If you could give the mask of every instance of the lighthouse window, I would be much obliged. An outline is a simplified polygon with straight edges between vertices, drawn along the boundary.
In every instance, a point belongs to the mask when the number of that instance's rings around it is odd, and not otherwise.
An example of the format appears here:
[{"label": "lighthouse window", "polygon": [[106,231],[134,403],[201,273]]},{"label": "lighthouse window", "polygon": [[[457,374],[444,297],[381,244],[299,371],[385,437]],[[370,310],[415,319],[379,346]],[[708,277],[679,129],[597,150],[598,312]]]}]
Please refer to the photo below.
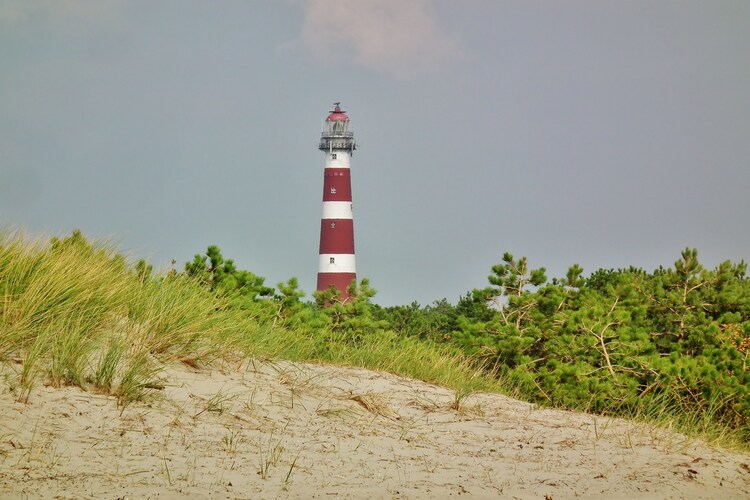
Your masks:
[{"label": "lighthouse window", "polygon": [[334,264],[335,263],[335,259],[334,257],[330,257],[330,264]]},{"label": "lighthouse window", "polygon": [[331,155],[331,159],[334,160],[338,159],[337,158],[337,154],[336,153],[332,153]]},{"label": "lighthouse window", "polygon": [[332,195],[333,194],[336,194],[336,189],[335,187],[331,187],[330,191]]},{"label": "lighthouse window", "polygon": [[330,226],[333,230],[336,226],[336,223],[335,222],[331,222],[330,225]]}]

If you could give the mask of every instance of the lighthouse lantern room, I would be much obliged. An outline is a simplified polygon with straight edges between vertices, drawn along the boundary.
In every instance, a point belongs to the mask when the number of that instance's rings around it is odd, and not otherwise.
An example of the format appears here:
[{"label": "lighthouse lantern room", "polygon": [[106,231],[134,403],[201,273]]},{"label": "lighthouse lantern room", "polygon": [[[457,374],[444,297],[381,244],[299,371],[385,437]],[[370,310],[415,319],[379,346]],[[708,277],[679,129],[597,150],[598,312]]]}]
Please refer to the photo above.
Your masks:
[{"label": "lighthouse lantern room", "polygon": [[356,147],[348,116],[340,107],[340,103],[335,103],[333,109],[325,120],[319,147],[325,154],[322,219],[321,224],[317,291],[326,290],[332,285],[340,291],[342,300],[348,299],[347,288],[356,277],[353,222],[352,197],[350,174],[350,159]]}]

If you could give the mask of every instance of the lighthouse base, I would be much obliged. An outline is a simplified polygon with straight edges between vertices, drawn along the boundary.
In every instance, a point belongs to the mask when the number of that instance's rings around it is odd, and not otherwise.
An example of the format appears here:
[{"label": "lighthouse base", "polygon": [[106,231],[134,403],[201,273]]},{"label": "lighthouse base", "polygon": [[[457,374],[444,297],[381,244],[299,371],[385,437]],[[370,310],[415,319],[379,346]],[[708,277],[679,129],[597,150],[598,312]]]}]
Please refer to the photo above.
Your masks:
[{"label": "lighthouse base", "polygon": [[345,301],[350,298],[347,289],[354,279],[356,281],[356,273],[318,273],[317,286],[317,291],[325,291],[332,285],[341,292],[341,300]]}]

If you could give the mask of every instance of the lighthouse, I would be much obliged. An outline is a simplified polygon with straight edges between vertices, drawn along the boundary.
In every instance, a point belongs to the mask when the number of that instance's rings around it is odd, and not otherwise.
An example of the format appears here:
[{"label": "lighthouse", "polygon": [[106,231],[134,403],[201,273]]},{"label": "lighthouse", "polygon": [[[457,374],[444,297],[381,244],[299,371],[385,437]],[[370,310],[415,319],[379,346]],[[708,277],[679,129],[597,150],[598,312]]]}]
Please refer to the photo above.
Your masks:
[{"label": "lighthouse", "polygon": [[325,291],[332,285],[340,291],[343,301],[348,298],[347,288],[356,277],[353,222],[352,197],[350,174],[350,160],[356,147],[348,116],[340,107],[340,103],[335,103],[333,109],[325,120],[319,148],[325,155],[325,161],[323,191],[323,204],[320,237],[317,291]]}]

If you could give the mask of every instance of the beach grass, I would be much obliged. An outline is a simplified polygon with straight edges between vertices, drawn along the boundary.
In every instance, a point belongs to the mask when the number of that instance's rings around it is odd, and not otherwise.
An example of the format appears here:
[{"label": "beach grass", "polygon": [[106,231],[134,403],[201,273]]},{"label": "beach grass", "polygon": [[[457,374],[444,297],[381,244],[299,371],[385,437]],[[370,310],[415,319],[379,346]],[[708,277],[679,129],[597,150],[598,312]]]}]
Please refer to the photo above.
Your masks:
[{"label": "beach grass", "polygon": [[241,361],[248,358],[262,358],[331,363],[385,371],[467,391],[492,391],[500,386],[455,349],[403,337],[391,332],[380,332],[353,344],[344,337],[323,327],[298,326],[288,327],[258,320],[262,314],[246,308],[238,310],[185,275],[174,271],[146,277],[109,243],[89,243],[77,233],[63,240],[30,239],[15,231],[0,237],[0,361],[11,365],[18,375],[18,399],[28,401],[36,384],[71,385],[114,395],[121,407],[139,399],[158,385],[162,367],[171,362],[182,362],[196,367],[218,361]]}]

